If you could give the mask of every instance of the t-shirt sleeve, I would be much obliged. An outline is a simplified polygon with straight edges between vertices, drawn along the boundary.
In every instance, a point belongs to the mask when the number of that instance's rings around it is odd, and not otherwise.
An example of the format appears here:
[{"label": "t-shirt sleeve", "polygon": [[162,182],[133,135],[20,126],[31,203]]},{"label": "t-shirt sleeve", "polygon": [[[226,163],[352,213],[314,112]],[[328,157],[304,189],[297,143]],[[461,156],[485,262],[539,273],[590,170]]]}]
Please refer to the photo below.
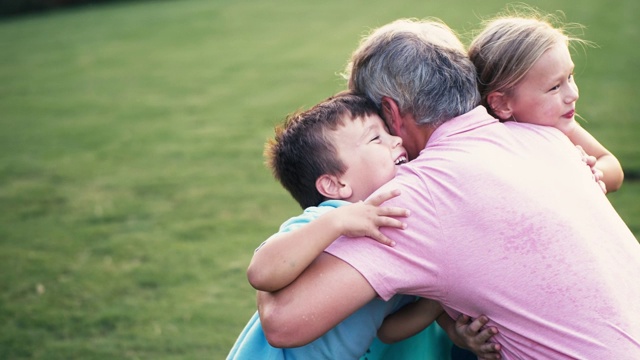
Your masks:
[{"label": "t-shirt sleeve", "polygon": [[254,251],[258,251],[272,237],[278,234],[292,231],[301,227],[307,224],[328,212],[342,206],[348,205],[348,202],[339,200],[330,200],[324,202],[318,206],[307,207],[302,214],[290,218],[281,224],[278,233],[271,236],[260,244]]},{"label": "t-shirt sleeve", "polygon": [[432,298],[437,298],[443,295],[441,286],[442,260],[439,255],[442,245],[436,212],[428,192],[420,178],[416,176],[403,176],[399,174],[395,179],[381,188],[377,192],[400,188],[401,195],[386,202],[383,206],[398,206],[411,210],[411,215],[403,220],[408,224],[407,229],[381,228],[381,231],[396,242],[396,246],[390,247],[368,238],[351,238],[341,237],[329,246],[325,251],[349,264],[363,275],[380,297],[387,300],[395,294],[409,294]]}]

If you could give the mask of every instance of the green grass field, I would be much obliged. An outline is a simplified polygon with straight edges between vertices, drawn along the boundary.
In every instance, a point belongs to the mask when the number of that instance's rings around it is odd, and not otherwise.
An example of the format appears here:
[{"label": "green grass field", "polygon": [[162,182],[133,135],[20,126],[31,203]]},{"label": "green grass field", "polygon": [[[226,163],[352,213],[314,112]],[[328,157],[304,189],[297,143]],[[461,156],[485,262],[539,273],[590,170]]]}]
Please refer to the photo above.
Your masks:
[{"label": "green grass field", "polygon": [[[397,18],[437,16],[463,34],[475,28],[479,20],[503,8],[504,1],[456,1],[441,3],[402,0],[392,4],[380,1],[269,2],[188,0],[184,1],[147,1],[88,7],[3,20],[0,24],[0,288],[0,359],[223,359],[255,307],[254,294],[244,274],[253,249],[286,219],[300,211],[262,164],[262,148],[274,125],[293,110],[309,107],[345,86],[338,74],[365,31]],[[621,190],[609,197],[638,238],[640,234],[640,161],[638,145],[640,104],[635,97],[640,83],[637,15],[640,3],[630,0],[618,2],[553,0],[529,3],[547,11],[564,10],[568,20],[586,25],[584,37],[599,45],[574,56],[581,95],[578,108],[587,129],[619,157],[629,177]]]}]

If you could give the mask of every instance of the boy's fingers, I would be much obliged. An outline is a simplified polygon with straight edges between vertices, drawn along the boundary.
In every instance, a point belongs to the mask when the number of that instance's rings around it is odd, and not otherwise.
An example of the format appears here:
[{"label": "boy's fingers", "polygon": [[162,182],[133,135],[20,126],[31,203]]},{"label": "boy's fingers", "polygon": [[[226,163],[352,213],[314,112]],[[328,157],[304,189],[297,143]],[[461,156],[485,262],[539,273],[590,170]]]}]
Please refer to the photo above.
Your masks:
[{"label": "boy's fingers", "polygon": [[365,203],[370,204],[376,206],[378,206],[384,202],[400,195],[400,190],[396,189],[388,191],[377,194],[366,201]]},{"label": "boy's fingers", "polygon": [[407,224],[397,219],[389,217],[381,217],[376,221],[376,225],[380,228],[381,227],[390,227],[394,228],[405,229],[407,226]]},{"label": "boy's fingers", "polygon": [[384,216],[408,217],[410,214],[409,210],[405,209],[406,208],[394,207],[380,207],[378,211],[378,214]]},{"label": "boy's fingers", "polygon": [[492,327],[491,327],[481,331],[477,336],[477,339],[481,342],[486,342],[491,338],[498,333],[497,329]]},{"label": "boy's fingers", "polygon": [[491,353],[493,354],[488,354],[483,356],[480,358],[478,359],[485,360],[497,360],[501,359],[501,356],[499,354],[495,354]]},{"label": "boy's fingers", "polygon": [[385,245],[390,246],[395,246],[395,242],[389,238],[379,231],[376,231],[374,234],[370,235],[371,238]]},{"label": "boy's fingers", "polygon": [[486,344],[485,344],[480,347],[480,351],[486,356],[499,356],[496,358],[499,358],[500,354],[500,350],[501,348],[499,344],[492,343],[488,343]]},{"label": "boy's fingers", "polygon": [[488,318],[484,316],[481,316],[474,320],[473,320],[469,326],[470,329],[474,332],[479,332],[484,325],[488,322]]},{"label": "boy's fingers", "polygon": [[470,317],[464,314],[461,314],[456,320],[456,324],[458,327],[463,326],[465,326],[470,321]]},{"label": "boy's fingers", "polygon": [[495,350],[496,349],[491,348],[491,350],[486,351],[482,350],[482,359],[501,359],[501,355],[500,355],[499,351]]},{"label": "boy's fingers", "polygon": [[456,320],[456,322],[460,325],[466,325],[471,319],[468,315],[462,314],[460,314]]}]

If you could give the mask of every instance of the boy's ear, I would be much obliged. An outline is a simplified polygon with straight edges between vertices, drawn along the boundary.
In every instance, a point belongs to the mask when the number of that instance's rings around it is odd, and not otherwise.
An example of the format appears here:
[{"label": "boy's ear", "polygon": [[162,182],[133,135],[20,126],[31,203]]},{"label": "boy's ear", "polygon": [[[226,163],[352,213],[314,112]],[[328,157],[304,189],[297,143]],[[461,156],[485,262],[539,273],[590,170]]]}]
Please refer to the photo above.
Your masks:
[{"label": "boy's ear", "polygon": [[352,196],[352,191],[351,187],[347,184],[342,183],[339,178],[333,175],[326,174],[319,177],[316,181],[316,188],[320,194],[329,199],[335,199],[342,200],[347,199]]},{"label": "boy's ear", "polygon": [[400,131],[403,125],[402,117],[399,109],[397,104],[395,100],[389,97],[383,96],[381,103],[382,110],[382,114],[383,118],[392,134],[397,135],[401,133]]},{"label": "boy's ear", "polygon": [[487,102],[489,106],[493,112],[498,118],[502,120],[506,120],[512,117],[513,113],[510,107],[507,95],[503,92],[491,92],[487,97]]}]

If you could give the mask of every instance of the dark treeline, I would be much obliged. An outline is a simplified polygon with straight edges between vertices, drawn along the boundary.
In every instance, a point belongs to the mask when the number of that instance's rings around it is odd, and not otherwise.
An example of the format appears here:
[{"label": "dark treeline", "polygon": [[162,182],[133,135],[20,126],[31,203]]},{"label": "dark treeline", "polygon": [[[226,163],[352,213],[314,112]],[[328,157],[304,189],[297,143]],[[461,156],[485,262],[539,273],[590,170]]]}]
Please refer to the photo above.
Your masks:
[{"label": "dark treeline", "polygon": [[46,12],[59,10],[67,8],[112,2],[123,1],[125,0],[0,0],[0,19],[2,19],[29,14]]}]

